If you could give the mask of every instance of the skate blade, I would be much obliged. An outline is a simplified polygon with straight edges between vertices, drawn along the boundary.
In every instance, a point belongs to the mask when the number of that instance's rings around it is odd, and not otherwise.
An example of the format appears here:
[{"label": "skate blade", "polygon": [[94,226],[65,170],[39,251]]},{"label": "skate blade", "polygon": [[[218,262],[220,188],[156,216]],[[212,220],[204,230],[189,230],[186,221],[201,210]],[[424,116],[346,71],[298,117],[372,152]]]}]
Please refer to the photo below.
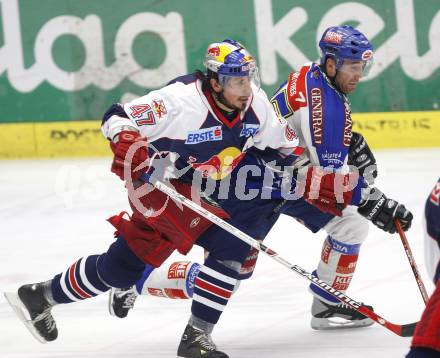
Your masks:
[{"label": "skate blade", "polygon": [[5,292],[4,295],[7,301],[14,311],[18,317],[24,324],[33,336],[41,343],[45,344],[47,342],[38,332],[33,325],[28,312],[25,306],[24,306],[17,293],[9,292]]},{"label": "skate blade", "polygon": [[320,318],[312,317],[311,324],[312,329],[319,330],[327,330],[346,329],[361,328],[370,326],[374,324],[374,321],[368,318],[360,320],[347,320],[343,318],[336,317],[330,318]]}]

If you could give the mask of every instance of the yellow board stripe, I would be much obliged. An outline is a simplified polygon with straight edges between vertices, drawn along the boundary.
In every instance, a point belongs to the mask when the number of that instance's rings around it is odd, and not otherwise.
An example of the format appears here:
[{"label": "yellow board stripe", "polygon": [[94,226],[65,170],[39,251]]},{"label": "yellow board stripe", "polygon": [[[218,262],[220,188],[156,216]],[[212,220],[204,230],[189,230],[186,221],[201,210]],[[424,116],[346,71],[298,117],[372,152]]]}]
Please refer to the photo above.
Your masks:
[{"label": "yellow board stripe", "polygon": [[[0,159],[33,158],[71,157],[111,156],[111,153],[107,141],[103,136],[100,130],[100,121],[74,121],[72,122],[50,122],[38,123],[0,124]],[[426,111],[422,112],[393,112],[353,114],[353,130],[363,133],[371,147],[376,149],[389,148],[440,147],[440,111]]]},{"label": "yellow board stripe", "polygon": [[353,114],[353,130],[362,133],[365,137],[369,145],[373,148],[404,148],[427,147],[440,147],[440,111],[424,111],[422,112],[389,112],[369,113]]},{"label": "yellow board stripe", "polygon": [[76,121],[74,122],[56,122],[8,124],[0,124],[0,159],[31,158],[72,157],[107,156],[111,154],[107,141],[102,134],[100,129],[101,121]]}]

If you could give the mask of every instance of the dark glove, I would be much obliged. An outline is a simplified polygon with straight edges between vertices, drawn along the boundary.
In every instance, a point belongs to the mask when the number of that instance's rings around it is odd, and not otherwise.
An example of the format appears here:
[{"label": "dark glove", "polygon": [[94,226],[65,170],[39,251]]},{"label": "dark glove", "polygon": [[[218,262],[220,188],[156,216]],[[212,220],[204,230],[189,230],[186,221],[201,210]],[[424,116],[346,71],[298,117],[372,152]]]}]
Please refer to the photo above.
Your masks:
[{"label": "dark glove", "polygon": [[[145,170],[148,164],[148,150],[146,138],[142,138],[138,132],[134,131],[123,131],[119,133],[118,141],[115,143],[110,141],[110,145],[114,155],[111,171],[117,175],[123,180],[128,179],[124,177],[124,167],[126,166],[130,168],[131,176],[132,180],[137,180]],[[137,148],[132,156],[127,156],[127,152],[135,142]],[[136,170],[136,169],[140,164],[144,163],[144,166]],[[127,160],[131,158],[131,161]]]},{"label": "dark glove", "polygon": [[304,194],[304,199],[310,204],[322,211],[337,216],[342,216],[342,211],[351,201],[353,193],[348,187],[350,179],[352,174],[345,175],[331,172],[326,172],[320,167],[312,167],[314,166],[308,168],[305,185]]},{"label": "dark glove", "polygon": [[369,185],[373,185],[374,181],[378,174],[376,160],[365,139],[361,134],[356,132],[352,132],[352,136],[348,154],[348,164],[353,165],[358,169],[359,175],[363,176]]},{"label": "dark glove", "polygon": [[396,227],[394,222],[397,218],[399,220],[404,231],[407,231],[411,225],[413,217],[412,213],[406,209],[403,205],[392,199],[388,199],[378,188],[372,188],[368,199],[362,202],[357,211],[368,220],[381,229],[392,234],[396,232]]}]

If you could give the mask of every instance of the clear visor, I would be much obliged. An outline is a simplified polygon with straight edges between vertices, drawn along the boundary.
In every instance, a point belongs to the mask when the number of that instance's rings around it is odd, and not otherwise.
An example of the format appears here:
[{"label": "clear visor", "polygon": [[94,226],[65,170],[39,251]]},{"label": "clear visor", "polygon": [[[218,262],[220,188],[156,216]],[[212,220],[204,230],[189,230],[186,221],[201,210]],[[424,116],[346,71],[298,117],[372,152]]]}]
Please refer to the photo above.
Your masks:
[{"label": "clear visor", "polygon": [[354,76],[358,76],[360,78],[367,76],[368,76],[369,73],[373,63],[373,59],[371,57],[371,59],[359,61],[348,60],[344,60],[342,66],[337,70]]},{"label": "clear visor", "polygon": [[231,76],[223,75],[219,74],[219,82],[223,89],[236,96],[244,96],[249,97],[252,93],[252,83],[258,90],[260,87],[260,79],[257,66],[249,71],[248,75],[242,76]]}]

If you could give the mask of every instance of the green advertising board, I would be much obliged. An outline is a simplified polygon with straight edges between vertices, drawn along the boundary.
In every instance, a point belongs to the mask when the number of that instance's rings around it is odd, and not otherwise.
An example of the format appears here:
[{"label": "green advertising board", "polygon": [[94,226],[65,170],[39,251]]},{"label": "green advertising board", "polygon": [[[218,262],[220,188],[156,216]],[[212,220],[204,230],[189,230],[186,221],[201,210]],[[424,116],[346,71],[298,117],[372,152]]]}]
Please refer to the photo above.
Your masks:
[{"label": "green advertising board", "polygon": [[208,44],[228,37],[236,39],[245,44],[258,59],[263,87],[270,95],[278,85],[286,80],[289,72],[308,61],[316,61],[319,56],[317,42],[324,29],[330,25],[349,24],[356,26],[370,38],[375,48],[375,64],[370,75],[352,96],[353,112],[420,111],[438,109],[440,96],[440,0],[372,0],[366,1],[246,0],[222,1],[200,0],[169,0],[165,1],[133,0],[123,2],[114,0],[0,0],[0,91],[1,123],[99,119],[111,103],[130,99],[167,83],[170,79],[202,67],[203,54]]}]

